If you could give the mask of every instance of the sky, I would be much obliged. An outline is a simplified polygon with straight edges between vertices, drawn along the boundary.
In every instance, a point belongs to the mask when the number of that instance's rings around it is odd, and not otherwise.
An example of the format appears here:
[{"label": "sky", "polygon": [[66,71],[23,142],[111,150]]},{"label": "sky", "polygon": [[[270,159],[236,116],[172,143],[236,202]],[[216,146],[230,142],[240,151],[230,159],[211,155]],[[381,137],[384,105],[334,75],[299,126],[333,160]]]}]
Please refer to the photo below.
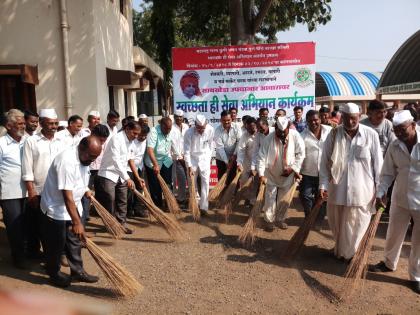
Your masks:
[{"label": "sky", "polygon": [[[324,26],[319,26],[316,32],[308,33],[306,25],[297,25],[287,32],[278,32],[278,42],[293,42],[312,41],[316,42],[316,65],[317,71],[348,71],[352,72],[363,71],[382,72],[398,48],[413,34],[420,29],[420,0],[332,0],[331,7],[332,20]],[[142,0],[133,0],[133,7],[137,9]]]}]

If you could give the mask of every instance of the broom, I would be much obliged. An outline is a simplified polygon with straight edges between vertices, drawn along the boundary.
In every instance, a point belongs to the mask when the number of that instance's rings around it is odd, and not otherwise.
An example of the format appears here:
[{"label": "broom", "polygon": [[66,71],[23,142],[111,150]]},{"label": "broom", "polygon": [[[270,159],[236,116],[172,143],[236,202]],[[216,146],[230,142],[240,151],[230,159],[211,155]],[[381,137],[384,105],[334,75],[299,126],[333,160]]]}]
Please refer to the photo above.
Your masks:
[{"label": "broom", "polygon": [[227,186],[220,199],[218,204],[218,208],[226,210],[224,212],[226,222],[232,210],[232,202],[234,198],[236,191],[238,183],[240,177],[242,172],[238,170],[234,178],[231,183]]},{"label": "broom", "polygon": [[188,173],[189,179],[189,202],[188,207],[189,205],[189,209],[192,213],[193,218],[196,222],[200,221],[200,213],[196,197],[196,192],[195,181],[193,177],[191,177]]},{"label": "broom", "polygon": [[293,259],[305,242],[308,236],[311,229],[314,225],[318,216],[320,208],[322,207],[323,202],[324,202],[322,198],[318,198],[315,204],[311,210],[309,214],[305,219],[303,223],[291,238],[285,251],[283,254],[283,258],[287,260]]},{"label": "broom", "polygon": [[243,246],[249,247],[253,245],[255,241],[256,237],[256,229],[257,221],[264,203],[264,197],[266,185],[265,183],[261,183],[259,189],[257,197],[256,202],[252,209],[249,217],[246,223],[242,229],[240,234],[238,240]]},{"label": "broom", "polygon": [[209,198],[208,196],[209,202],[212,202],[218,199],[226,184],[227,178],[229,171],[226,171],[225,173],[218,182],[216,186],[209,192]]},{"label": "broom", "polygon": [[125,228],[117,221],[113,215],[109,213],[109,211],[104,208],[92,195],[91,197],[91,201],[102,220],[107,231],[116,239],[120,239],[124,236],[125,232]]},{"label": "broom", "polygon": [[181,211],[179,206],[172,192],[161,175],[157,173],[157,177],[160,185],[162,189],[163,194],[167,203],[170,213],[176,215],[180,214]]},{"label": "broom", "polygon": [[344,275],[344,288],[340,294],[341,298],[344,299],[344,297],[350,297],[355,291],[361,287],[362,280],[366,278],[367,266],[368,259],[371,251],[372,245],[384,208],[382,207],[377,210],[370,223],[367,230],[360,243],[357,250],[350,263]]},{"label": "broom", "polygon": [[247,180],[238,190],[232,203],[232,208],[238,207],[237,206],[242,199],[245,199],[246,195],[251,187],[253,183],[254,177],[255,176],[250,176]]},{"label": "broom", "polygon": [[117,293],[125,297],[134,295],[140,292],[143,288],[141,284],[137,281],[131,273],[127,271],[124,267],[119,264],[107,253],[92,241],[87,238],[82,242],[89,252],[92,257],[103,272],[112,285],[112,290]]},{"label": "broom", "polygon": [[148,209],[151,216],[155,218],[165,229],[171,238],[175,240],[182,240],[186,239],[185,233],[182,229],[177,220],[171,217],[165,213],[155,205],[152,201],[148,199],[135,189],[133,191],[138,198],[145,204]]},{"label": "broom", "polygon": [[286,194],[278,201],[277,206],[277,213],[278,213],[277,217],[281,218],[285,218],[287,210],[288,210],[295,194],[299,181],[295,180],[293,184]]}]

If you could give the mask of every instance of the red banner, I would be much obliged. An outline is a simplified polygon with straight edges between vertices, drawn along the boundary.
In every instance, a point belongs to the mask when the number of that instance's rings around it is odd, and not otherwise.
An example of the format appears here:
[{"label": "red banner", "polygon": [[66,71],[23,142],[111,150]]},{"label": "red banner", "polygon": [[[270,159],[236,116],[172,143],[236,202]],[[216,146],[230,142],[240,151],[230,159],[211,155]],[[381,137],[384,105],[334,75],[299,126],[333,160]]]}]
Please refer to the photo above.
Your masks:
[{"label": "red banner", "polygon": [[211,69],[242,68],[267,67],[295,65],[315,64],[315,42],[303,42],[301,43],[286,43],[250,45],[232,46],[220,46],[187,48],[172,48],[173,70],[188,70]]}]

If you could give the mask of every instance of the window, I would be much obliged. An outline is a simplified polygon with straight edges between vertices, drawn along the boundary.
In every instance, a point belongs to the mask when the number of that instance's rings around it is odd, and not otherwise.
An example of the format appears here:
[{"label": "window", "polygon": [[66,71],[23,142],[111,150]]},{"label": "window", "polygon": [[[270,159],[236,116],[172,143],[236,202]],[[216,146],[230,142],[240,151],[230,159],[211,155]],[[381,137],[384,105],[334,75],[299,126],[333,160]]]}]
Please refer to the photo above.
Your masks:
[{"label": "window", "polygon": [[109,104],[110,110],[115,110],[114,101],[114,91],[113,86],[109,86],[108,88],[109,96]]}]

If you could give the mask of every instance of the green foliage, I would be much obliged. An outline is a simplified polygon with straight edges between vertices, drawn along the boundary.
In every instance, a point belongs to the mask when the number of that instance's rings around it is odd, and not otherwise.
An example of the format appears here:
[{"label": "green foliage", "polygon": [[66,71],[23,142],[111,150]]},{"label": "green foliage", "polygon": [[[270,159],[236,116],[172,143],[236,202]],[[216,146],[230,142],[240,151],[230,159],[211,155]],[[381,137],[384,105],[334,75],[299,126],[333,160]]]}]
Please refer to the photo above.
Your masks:
[{"label": "green foliage", "polygon": [[[171,77],[171,47],[187,47],[221,45],[228,45],[231,41],[231,31],[229,4],[230,0],[145,0],[141,7],[142,12],[133,12],[134,43],[142,48],[161,65],[165,72],[167,79]],[[320,25],[324,25],[331,20],[331,9],[329,4],[332,0],[272,0],[267,12],[261,20],[257,18],[264,4],[271,2],[267,0],[241,0],[242,12],[235,12],[236,16],[243,15],[244,29],[247,36],[245,40],[258,43],[271,42],[276,42],[276,34],[281,31],[287,30],[299,23],[306,24],[310,32],[314,31]]]}]

